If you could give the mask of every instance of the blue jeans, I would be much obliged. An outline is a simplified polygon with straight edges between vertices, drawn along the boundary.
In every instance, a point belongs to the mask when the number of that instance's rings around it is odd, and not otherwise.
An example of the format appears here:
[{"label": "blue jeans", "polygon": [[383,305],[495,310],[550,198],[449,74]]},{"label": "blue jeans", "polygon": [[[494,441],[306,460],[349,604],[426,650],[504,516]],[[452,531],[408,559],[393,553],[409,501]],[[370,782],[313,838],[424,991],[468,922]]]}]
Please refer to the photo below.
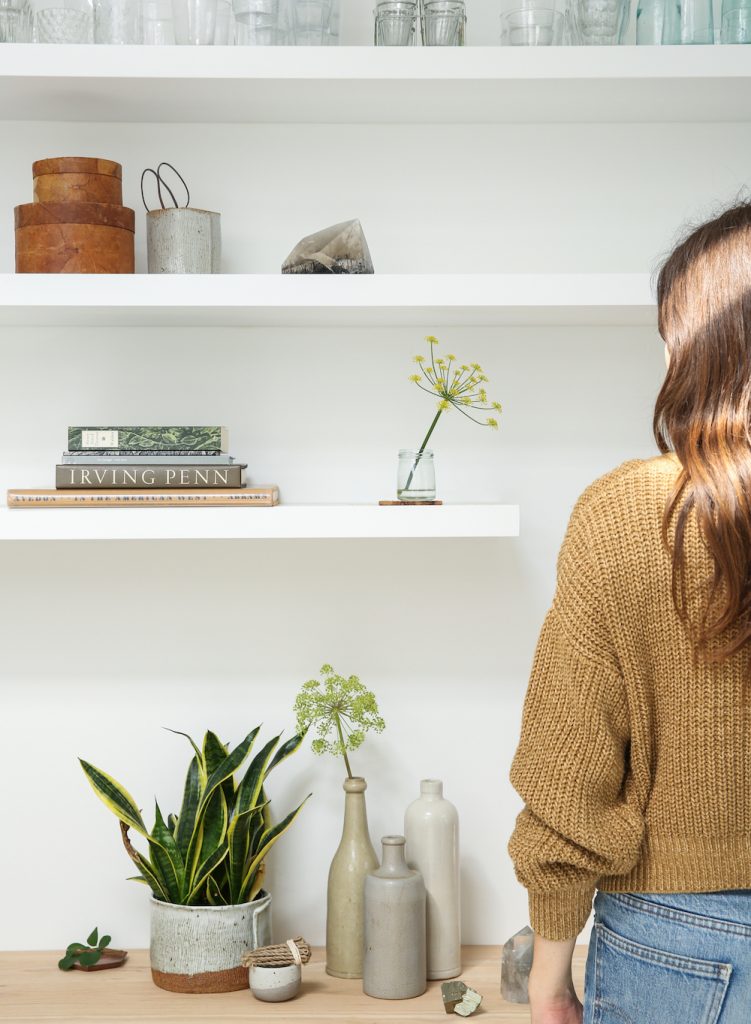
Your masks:
[{"label": "blue jeans", "polygon": [[584,1024],[749,1024],[751,1020],[751,890],[738,889],[703,893],[609,893],[598,890],[594,902],[594,925],[590,939],[585,976]]}]

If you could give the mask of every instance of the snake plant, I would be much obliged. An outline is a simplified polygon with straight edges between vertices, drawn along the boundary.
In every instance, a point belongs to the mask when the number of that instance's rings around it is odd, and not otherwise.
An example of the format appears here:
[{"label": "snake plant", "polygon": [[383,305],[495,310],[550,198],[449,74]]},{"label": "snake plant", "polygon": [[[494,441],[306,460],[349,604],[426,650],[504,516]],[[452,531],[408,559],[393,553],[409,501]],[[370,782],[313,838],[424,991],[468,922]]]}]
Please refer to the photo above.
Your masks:
[{"label": "snake plant", "polygon": [[[257,727],[232,751],[211,730],[206,732],[201,748],[184,732],[194,752],[187,771],[180,813],[164,817],[157,801],[154,827],[149,831],[135,802],[126,789],[104,772],[80,758],[80,763],[95,793],[119,820],[122,840],[127,852],[139,870],[133,880],[148,885],[156,899],[178,905],[226,905],[250,902],[258,896],[262,886],[266,854],[293,822],[308,798],[276,824],[272,824],[264,788],[269,773],[300,747],[304,733],[297,734],[280,746],[280,736],[271,739],[253,758],[239,781],[234,777],[249,756],[259,731]],[[128,834],[131,829],[147,840],[148,856],[135,849]]]}]

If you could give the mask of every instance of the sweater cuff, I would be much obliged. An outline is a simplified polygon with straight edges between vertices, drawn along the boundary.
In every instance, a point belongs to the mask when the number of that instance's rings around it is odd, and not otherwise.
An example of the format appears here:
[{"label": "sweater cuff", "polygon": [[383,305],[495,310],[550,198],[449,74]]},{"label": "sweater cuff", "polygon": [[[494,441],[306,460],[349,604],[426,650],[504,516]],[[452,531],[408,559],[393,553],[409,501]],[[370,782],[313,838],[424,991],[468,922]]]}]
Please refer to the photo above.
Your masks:
[{"label": "sweater cuff", "polygon": [[565,940],[577,937],[584,926],[591,912],[595,887],[589,887],[585,890],[567,889],[549,892],[529,891],[528,897],[530,924],[533,930],[542,937],[554,940]]}]

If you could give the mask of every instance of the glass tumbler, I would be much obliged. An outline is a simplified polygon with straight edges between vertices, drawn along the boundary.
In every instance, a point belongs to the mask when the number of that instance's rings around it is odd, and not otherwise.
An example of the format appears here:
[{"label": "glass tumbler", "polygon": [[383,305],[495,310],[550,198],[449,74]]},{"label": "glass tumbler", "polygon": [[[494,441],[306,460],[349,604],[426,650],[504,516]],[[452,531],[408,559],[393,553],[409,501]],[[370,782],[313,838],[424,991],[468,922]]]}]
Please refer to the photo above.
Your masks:
[{"label": "glass tumbler", "polygon": [[433,46],[460,46],[464,45],[466,19],[466,9],[463,0],[424,0],[421,21],[422,45]]},{"label": "glass tumbler", "polygon": [[622,43],[629,20],[630,0],[570,0],[567,13],[570,37],[570,42],[575,45],[617,45]]},{"label": "glass tumbler", "polygon": [[91,0],[31,0],[32,40],[38,43],[63,44],[87,44],[93,42],[93,9]]},{"label": "glass tumbler", "polygon": [[434,454],[432,450],[425,449],[421,452],[409,449],[401,449],[398,456],[397,491],[397,498],[401,501],[434,501],[436,494],[434,460]]},{"label": "glass tumbler", "polygon": [[214,45],[229,45],[234,44],[235,39],[234,26],[234,16],[231,0],[217,0],[217,9],[214,38]]},{"label": "glass tumbler", "polygon": [[288,41],[291,45],[306,46],[317,46],[328,45],[329,28],[332,8],[331,0],[290,0],[286,13]]},{"label": "glass tumbler", "polygon": [[636,45],[670,45],[681,44],[681,15],[680,0],[638,0],[636,12]]},{"label": "glass tumbler", "polygon": [[501,45],[524,46],[538,46],[561,45],[563,40],[564,18],[562,13],[549,8],[524,8],[507,12],[501,16]]},{"label": "glass tumbler", "polygon": [[143,40],[141,21],[141,0],[94,0],[94,42],[100,44],[140,44]]},{"label": "glass tumbler", "polygon": [[175,42],[179,45],[213,45],[216,25],[217,7],[217,0],[172,0],[172,10],[174,25]]},{"label": "glass tumbler", "polygon": [[233,7],[235,23],[235,42],[239,45],[275,45],[280,42],[279,17],[279,0],[233,0]]},{"label": "glass tumbler", "polygon": [[31,38],[29,16],[28,9],[24,0],[0,0],[0,43],[6,43],[29,42]]},{"label": "glass tumbler", "polygon": [[414,42],[418,8],[417,3],[410,0],[394,0],[394,2],[382,2],[377,4],[375,11],[375,36],[374,41],[376,46],[412,46]]},{"label": "glass tumbler", "polygon": [[171,0],[142,0],[141,9],[143,42],[148,45],[175,45],[174,25]]}]

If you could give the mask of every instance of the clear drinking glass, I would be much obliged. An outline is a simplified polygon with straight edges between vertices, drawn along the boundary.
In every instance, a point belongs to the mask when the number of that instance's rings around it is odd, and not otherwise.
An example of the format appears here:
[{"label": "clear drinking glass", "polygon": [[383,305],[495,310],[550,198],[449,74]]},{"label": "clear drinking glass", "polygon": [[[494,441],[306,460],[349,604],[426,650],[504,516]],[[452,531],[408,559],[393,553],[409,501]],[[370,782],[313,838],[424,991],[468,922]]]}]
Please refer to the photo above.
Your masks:
[{"label": "clear drinking glass", "polygon": [[434,460],[434,454],[432,450],[425,449],[421,453],[417,450],[403,449],[399,451],[397,481],[397,498],[401,501],[434,501],[436,494]]},{"label": "clear drinking glass", "polygon": [[394,2],[382,2],[377,4],[375,11],[375,36],[374,41],[376,46],[409,46],[414,44],[418,7],[417,3],[410,0],[394,0]]},{"label": "clear drinking glass", "polygon": [[731,0],[723,3],[721,18],[721,30],[720,41],[724,44],[746,44],[751,43],[751,6],[733,6],[738,0]]},{"label": "clear drinking glass", "polygon": [[91,0],[31,0],[32,40],[38,43],[67,44],[87,44],[93,42],[93,8]]},{"label": "clear drinking glass", "polygon": [[174,25],[175,42],[179,45],[212,45],[214,41],[217,11],[217,0],[172,0],[172,10]]},{"label": "clear drinking glass", "polygon": [[94,42],[100,44],[140,44],[143,40],[140,0],[94,0]]},{"label": "clear drinking glass", "polygon": [[214,45],[230,45],[234,44],[234,16],[231,0],[217,0],[217,9],[214,39]]},{"label": "clear drinking glass", "polygon": [[670,45],[681,44],[681,11],[680,0],[639,0],[636,12],[636,45]]},{"label": "clear drinking glass", "polygon": [[466,20],[466,10],[464,0],[424,0],[423,4],[421,24],[423,46],[459,46],[464,45],[464,40]]},{"label": "clear drinking glass", "polygon": [[714,44],[713,0],[681,0],[681,31],[680,40],[683,45]]},{"label": "clear drinking glass", "polygon": [[331,11],[331,0],[293,0],[289,10],[290,16],[290,44],[295,45],[319,46],[327,44]]},{"label": "clear drinking glass", "polygon": [[276,45],[281,41],[279,23],[280,14],[279,0],[233,0],[233,5],[235,24],[235,41],[237,45]]},{"label": "clear drinking glass", "polygon": [[630,0],[570,0],[567,14],[570,42],[575,45],[617,45],[622,43],[628,23],[630,10]]},{"label": "clear drinking glass", "polygon": [[174,25],[171,0],[142,0],[141,9],[143,42],[148,45],[175,45]]},{"label": "clear drinking glass", "polygon": [[25,0],[0,0],[0,43],[31,42],[31,37],[29,15]]},{"label": "clear drinking glass", "polygon": [[501,41],[502,45],[527,46],[561,45],[563,40],[564,18],[562,13],[549,8],[525,8],[505,13],[501,17]]}]

